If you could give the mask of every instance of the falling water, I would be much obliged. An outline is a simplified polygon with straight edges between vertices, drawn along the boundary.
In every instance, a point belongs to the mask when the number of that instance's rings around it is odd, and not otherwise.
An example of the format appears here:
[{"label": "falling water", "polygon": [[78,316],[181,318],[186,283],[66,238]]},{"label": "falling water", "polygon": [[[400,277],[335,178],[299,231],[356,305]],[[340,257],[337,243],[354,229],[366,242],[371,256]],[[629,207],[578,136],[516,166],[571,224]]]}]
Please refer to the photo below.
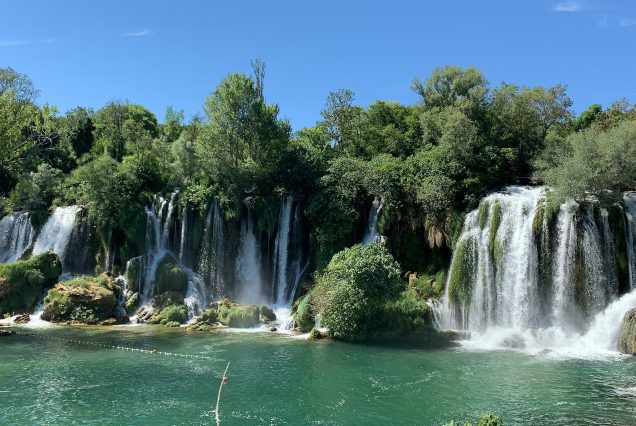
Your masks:
[{"label": "falling water", "polygon": [[378,215],[381,210],[383,205],[383,201],[377,198],[375,198],[371,206],[368,217],[367,223],[367,227],[362,241],[363,245],[367,245],[372,243],[378,240],[378,236],[377,225]]},{"label": "falling water", "polygon": [[[467,215],[451,266],[446,292],[440,303],[432,303],[436,325],[441,328],[463,329],[471,332],[473,345],[506,346],[515,335],[525,345],[536,347],[554,347],[588,339],[607,323],[603,318],[616,316],[616,305],[609,303],[618,296],[618,284],[613,233],[609,223],[607,211],[601,208],[593,201],[583,209],[571,200],[561,205],[555,220],[555,233],[553,241],[546,216],[545,189],[510,187],[503,193],[492,194],[484,199],[481,208]],[[452,286],[464,285],[469,293],[464,304],[454,298]],[[548,261],[537,261],[541,257],[547,257]],[[541,255],[537,253],[541,244]]]},{"label": "falling water", "polygon": [[574,282],[573,278],[576,243],[577,237],[576,232],[575,213],[578,206],[574,201],[570,200],[561,205],[557,218],[557,223],[558,245],[555,260],[552,265],[552,274],[554,281],[553,291],[552,312],[553,322],[559,324],[565,324],[568,318],[571,318],[575,309],[574,302]]},{"label": "falling water", "polygon": [[14,262],[20,259],[33,242],[35,231],[31,224],[29,212],[17,212],[4,216],[0,221],[0,263],[10,262]]},{"label": "falling water", "polygon": [[625,194],[623,198],[625,209],[626,225],[626,235],[628,260],[629,282],[631,290],[636,288],[636,255],[635,251],[636,243],[636,193],[631,192]]},{"label": "falling water", "polygon": [[33,251],[33,255],[39,254],[49,251],[55,252],[60,258],[63,265],[71,235],[73,231],[80,208],[74,205],[72,206],[56,208],[43,227],[35,243]]},{"label": "falling water", "polygon": [[238,254],[235,264],[235,276],[237,284],[237,289],[238,301],[242,303],[262,303],[264,298],[261,274],[261,258],[258,238],[255,230],[252,212],[249,208],[247,216],[242,222],[241,227],[240,242]]},{"label": "falling water", "polygon": [[293,201],[290,197],[286,197],[283,201],[279,212],[278,221],[278,229],[275,242],[272,281],[274,301],[277,306],[285,304],[286,293],[288,286],[288,255],[290,239],[292,217],[292,207]]},{"label": "falling water", "polygon": [[223,216],[218,198],[215,198],[209,208],[206,220],[203,236],[202,247],[199,256],[199,262],[197,270],[200,279],[188,281],[193,287],[188,292],[193,295],[199,294],[199,302],[200,306],[207,306],[208,300],[222,296],[225,289],[223,277],[224,267],[225,245],[225,232]]}]

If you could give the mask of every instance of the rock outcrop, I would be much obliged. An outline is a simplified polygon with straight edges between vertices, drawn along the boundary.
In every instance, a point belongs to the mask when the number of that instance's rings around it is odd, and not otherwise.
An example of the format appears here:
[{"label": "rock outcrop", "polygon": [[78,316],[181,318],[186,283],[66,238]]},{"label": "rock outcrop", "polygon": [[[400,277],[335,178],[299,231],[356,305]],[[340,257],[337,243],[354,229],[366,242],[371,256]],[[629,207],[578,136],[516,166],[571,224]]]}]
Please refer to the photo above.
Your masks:
[{"label": "rock outcrop", "polygon": [[118,296],[121,289],[113,278],[105,273],[97,277],[83,276],[64,283],[58,283],[49,291],[45,299],[45,308],[41,319],[53,322],[73,322],[89,324],[96,324],[117,316],[116,309],[118,302]]},{"label": "rock outcrop", "polygon": [[50,252],[40,254],[28,260],[4,264],[0,264],[0,315],[5,314],[32,312],[36,305],[40,294],[43,290],[56,282],[62,271],[62,265],[59,258],[56,254]]},{"label": "rock outcrop", "polygon": [[632,355],[636,355],[636,308],[633,308],[626,313],[618,337],[618,348],[620,352]]}]

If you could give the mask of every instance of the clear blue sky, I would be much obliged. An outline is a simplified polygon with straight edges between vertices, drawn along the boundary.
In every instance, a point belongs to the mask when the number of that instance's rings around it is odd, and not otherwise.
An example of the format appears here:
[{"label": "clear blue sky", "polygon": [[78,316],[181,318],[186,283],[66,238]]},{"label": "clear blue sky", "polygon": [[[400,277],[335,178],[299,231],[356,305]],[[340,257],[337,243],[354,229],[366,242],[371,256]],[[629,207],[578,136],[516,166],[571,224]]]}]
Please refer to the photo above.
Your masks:
[{"label": "clear blue sky", "polygon": [[10,66],[31,76],[41,93],[39,103],[48,102],[63,111],[78,105],[99,108],[111,99],[123,99],[149,107],[162,120],[167,106],[185,110],[187,117],[202,110],[203,101],[226,73],[249,72],[250,58],[261,58],[267,63],[266,94],[268,102],[277,102],[295,130],[316,123],[328,92],[345,87],[353,90],[362,106],[379,99],[413,103],[418,99],[409,88],[414,77],[426,78],[434,67],[448,64],[479,67],[494,86],[503,81],[526,85],[567,84],[577,112],[596,102],[605,106],[621,97],[636,101],[636,1],[630,0],[485,0],[403,1],[347,0],[308,1],[302,0],[234,1],[70,1],[0,0],[0,66]]}]

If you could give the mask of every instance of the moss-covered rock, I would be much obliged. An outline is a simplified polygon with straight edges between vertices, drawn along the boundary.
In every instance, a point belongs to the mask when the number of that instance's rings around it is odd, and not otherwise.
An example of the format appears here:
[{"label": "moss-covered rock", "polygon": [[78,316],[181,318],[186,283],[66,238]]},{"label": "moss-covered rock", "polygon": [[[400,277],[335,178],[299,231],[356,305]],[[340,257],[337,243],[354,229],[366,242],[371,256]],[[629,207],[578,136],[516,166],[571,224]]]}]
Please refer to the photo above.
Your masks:
[{"label": "moss-covered rock", "polygon": [[238,305],[226,299],[219,303],[218,320],[221,324],[234,328],[249,328],[254,327],[259,323],[260,315],[260,309],[258,305]]},{"label": "moss-covered rock", "polygon": [[323,338],[326,337],[321,331],[315,328],[312,328],[309,335],[309,338],[313,340],[318,340]]},{"label": "moss-covered rock", "polygon": [[261,305],[260,308],[260,321],[263,322],[269,322],[274,321],[276,320],[276,316],[273,310],[267,306],[265,305]]},{"label": "moss-covered rock", "polygon": [[490,206],[488,202],[488,201],[483,200],[479,205],[478,214],[478,221],[480,228],[480,229],[484,229],[488,220],[489,210],[490,210]]},{"label": "moss-covered rock", "polygon": [[155,277],[155,290],[156,294],[161,294],[166,292],[170,292],[180,294],[182,299],[185,297],[188,285],[188,277],[185,271],[181,268],[176,260],[173,256],[169,255],[162,259],[157,268],[157,271]]},{"label": "moss-covered rock", "polygon": [[56,284],[48,293],[45,299],[45,308],[41,319],[53,322],[76,322],[88,324],[94,324],[116,316],[116,309],[118,302],[118,295],[121,290],[115,279],[105,273],[96,277],[82,276],[67,282]]},{"label": "moss-covered rock", "polygon": [[495,242],[498,230],[501,223],[502,215],[502,209],[499,201],[495,201],[492,207],[491,217],[489,225],[489,245],[492,250],[495,246]]},{"label": "moss-covered rock", "polygon": [[465,304],[469,304],[472,296],[474,269],[473,255],[475,247],[475,242],[472,238],[468,237],[459,242],[455,251],[450,271],[450,278],[448,282],[449,290],[449,295],[452,301],[459,301]]},{"label": "moss-covered rock", "polygon": [[167,325],[170,323],[177,323],[177,325],[187,322],[188,318],[188,310],[186,306],[182,304],[171,304],[156,310],[155,311],[148,321],[148,323],[153,324],[158,324]]},{"label": "moss-covered rock", "polygon": [[39,294],[46,288],[55,283],[62,271],[62,265],[57,255],[49,252],[38,255],[28,260],[5,264],[0,264],[0,314],[19,312],[31,312],[37,303]]},{"label": "moss-covered rock", "polygon": [[618,341],[617,343],[619,351],[626,354],[636,355],[636,308],[635,308],[628,311],[625,316],[618,336]]}]

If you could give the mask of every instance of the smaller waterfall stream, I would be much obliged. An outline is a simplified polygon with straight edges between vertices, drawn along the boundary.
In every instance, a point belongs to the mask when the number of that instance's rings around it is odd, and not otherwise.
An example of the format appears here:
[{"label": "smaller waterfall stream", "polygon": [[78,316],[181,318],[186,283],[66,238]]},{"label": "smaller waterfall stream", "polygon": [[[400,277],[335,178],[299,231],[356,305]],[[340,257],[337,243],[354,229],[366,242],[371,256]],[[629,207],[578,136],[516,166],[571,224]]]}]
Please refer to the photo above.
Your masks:
[{"label": "smaller waterfall stream", "polygon": [[253,213],[248,209],[247,217],[242,221],[241,225],[240,242],[238,254],[235,264],[235,275],[238,287],[237,298],[240,303],[264,303],[264,299],[261,272],[261,258],[260,247],[254,224]]},{"label": "smaller waterfall stream", "polygon": [[35,232],[31,224],[29,212],[17,212],[4,216],[0,221],[0,263],[14,262],[20,259],[27,249],[32,245]]},{"label": "smaller waterfall stream", "polygon": [[366,227],[362,242],[363,245],[367,245],[377,241],[379,237],[377,229],[377,222],[379,213],[381,210],[383,205],[383,201],[377,198],[375,198],[371,206],[368,217],[367,222],[367,227]]},{"label": "smaller waterfall stream", "polygon": [[67,249],[80,208],[77,206],[69,206],[67,207],[60,207],[56,208],[43,227],[35,243],[33,250],[33,255],[35,255],[49,251],[55,252],[60,258],[63,265]]}]

